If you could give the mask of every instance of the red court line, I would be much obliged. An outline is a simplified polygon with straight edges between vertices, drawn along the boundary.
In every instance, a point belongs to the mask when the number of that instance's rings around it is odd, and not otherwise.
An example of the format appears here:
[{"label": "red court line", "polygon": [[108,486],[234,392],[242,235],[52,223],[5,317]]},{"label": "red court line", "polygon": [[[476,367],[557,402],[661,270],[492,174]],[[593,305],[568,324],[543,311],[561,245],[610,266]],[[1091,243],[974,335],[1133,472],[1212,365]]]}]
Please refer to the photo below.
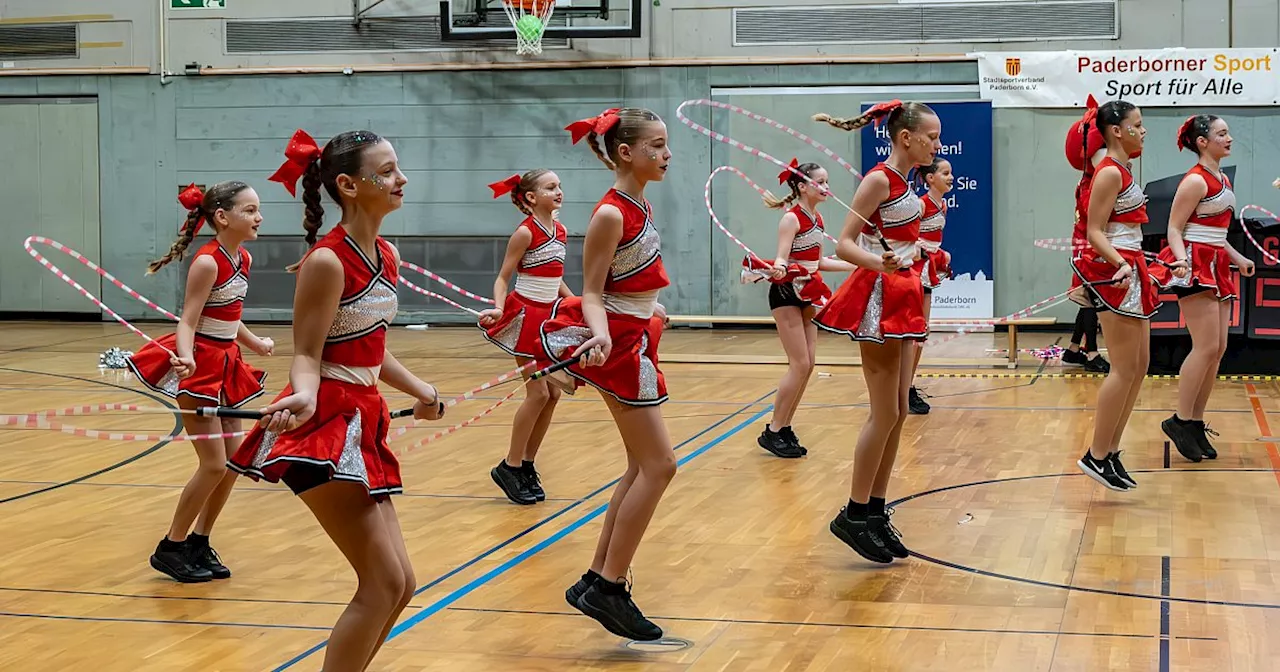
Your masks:
[{"label": "red court line", "polygon": [[[1271,432],[1266,414],[1260,402],[1255,385],[1251,383],[1246,383],[1245,387],[1253,410],[1253,414],[1258,427],[1263,436],[1269,437],[1273,436]],[[1280,451],[1275,443],[1267,442],[1266,446],[1273,469],[1273,474],[1280,485]]]}]

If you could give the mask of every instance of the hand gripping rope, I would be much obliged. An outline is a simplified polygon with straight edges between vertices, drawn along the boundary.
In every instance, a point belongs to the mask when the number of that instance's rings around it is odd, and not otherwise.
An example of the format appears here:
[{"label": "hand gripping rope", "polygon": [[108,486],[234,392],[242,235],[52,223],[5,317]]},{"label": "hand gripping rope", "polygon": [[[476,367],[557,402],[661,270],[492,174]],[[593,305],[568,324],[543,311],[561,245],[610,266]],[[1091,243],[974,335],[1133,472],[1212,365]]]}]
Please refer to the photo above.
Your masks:
[{"label": "hand gripping rope", "polygon": [[712,171],[708,178],[704,188],[704,202],[713,223],[738,246],[746,252],[751,263],[751,269],[743,269],[743,281],[771,280],[771,276],[761,268],[755,266],[767,267],[772,265],[754,252],[742,241],[738,238],[720,221],[713,208],[711,197],[711,186],[715,176],[721,172],[731,172],[742,178],[746,183],[763,196],[769,192],[753,181],[740,170],[730,166],[721,166]]},{"label": "hand gripping rope", "polygon": [[[770,162],[796,175],[817,188],[823,188],[798,170],[763,151],[740,142],[726,135],[718,133],[696,123],[684,115],[683,108],[689,105],[704,105],[733,110],[750,118],[766,122],[791,134],[826,152],[842,165],[852,169],[847,163],[837,157],[823,146],[797,131],[770,119],[743,109],[704,99],[684,101],[677,109],[676,113],[680,121],[692,129],[713,139],[744,151],[752,155]],[[827,189],[828,196],[834,200],[874,230],[884,251],[889,253],[893,252],[879,227],[872,223]],[[899,268],[904,269],[912,265],[913,259],[903,259],[904,265]]]}]

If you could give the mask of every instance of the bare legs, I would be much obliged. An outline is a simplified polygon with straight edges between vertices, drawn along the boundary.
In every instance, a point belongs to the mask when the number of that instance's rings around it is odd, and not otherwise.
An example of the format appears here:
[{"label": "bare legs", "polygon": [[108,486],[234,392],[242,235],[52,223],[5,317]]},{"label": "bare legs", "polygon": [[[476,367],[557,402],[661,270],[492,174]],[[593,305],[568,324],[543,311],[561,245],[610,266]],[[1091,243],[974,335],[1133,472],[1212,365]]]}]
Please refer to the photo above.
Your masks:
[{"label": "bare legs", "polygon": [[857,504],[866,504],[871,496],[884,497],[895,460],[902,427],[907,415],[907,395],[913,373],[915,343],[893,339],[882,344],[860,342],[862,368],[870,399],[870,414],[859,435],[856,446],[850,494],[850,499]]},{"label": "bare legs", "polygon": [[[533,462],[548,429],[555,407],[561,396],[560,390],[551,386],[543,379],[526,383],[524,400],[514,417],[511,438],[506,463],[513,468],[520,467],[523,461]],[[525,358],[517,358],[518,365],[524,366],[533,361]]]},{"label": "bare legs", "polygon": [[1181,365],[1178,391],[1177,415],[1181,420],[1201,421],[1216,379],[1220,361],[1226,349],[1230,310],[1230,303],[1217,300],[1212,291],[1203,291],[1180,299],[1179,306],[1185,319],[1192,338],[1192,350]]},{"label": "bare legs", "polygon": [[[197,527],[197,532],[207,535],[228,497],[235,481],[235,474],[226,469],[226,459],[239,446],[240,438],[225,441],[220,439],[193,441],[199,461],[197,469],[184,487],[173,516],[167,538],[175,542],[184,542],[198,517],[202,521]],[[189,414],[183,414],[184,430],[189,434],[214,434],[226,431],[239,431],[239,421],[204,418]],[[177,400],[180,407],[188,410],[207,404],[187,395],[180,395]]]},{"label": "bare legs", "polygon": [[1099,389],[1094,435],[1089,454],[1096,460],[1104,460],[1117,448],[1147,371],[1150,358],[1149,321],[1120,315],[1106,310],[1099,310],[1102,329],[1108,334],[1111,356],[1111,370]]},{"label": "bare legs", "polygon": [[803,309],[792,306],[783,306],[772,311],[777,327],[778,335],[788,359],[788,369],[779,382],[773,416],[768,428],[775,433],[790,425],[809,381],[815,365],[817,327],[811,322],[815,310],[811,307]]}]

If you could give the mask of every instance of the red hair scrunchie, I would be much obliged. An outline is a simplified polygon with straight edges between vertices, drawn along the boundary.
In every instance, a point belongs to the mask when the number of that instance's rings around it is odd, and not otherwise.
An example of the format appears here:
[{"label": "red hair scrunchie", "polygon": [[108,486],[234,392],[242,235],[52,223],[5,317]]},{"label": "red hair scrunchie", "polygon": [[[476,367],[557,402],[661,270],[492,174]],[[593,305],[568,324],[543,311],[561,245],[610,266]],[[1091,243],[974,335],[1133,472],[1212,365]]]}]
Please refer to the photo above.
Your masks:
[{"label": "red hair scrunchie", "polygon": [[579,120],[567,125],[564,130],[570,131],[572,138],[572,144],[576,144],[584,137],[593,132],[601,136],[620,121],[618,114],[622,108],[611,108],[602,112],[597,116]]},{"label": "red hair scrunchie", "polygon": [[[195,212],[200,210],[205,194],[194,182],[181,191],[178,197],[179,203],[189,212]],[[203,214],[196,220],[192,234],[193,237],[199,232],[205,222],[205,216]],[[186,226],[185,220],[180,230]]]}]

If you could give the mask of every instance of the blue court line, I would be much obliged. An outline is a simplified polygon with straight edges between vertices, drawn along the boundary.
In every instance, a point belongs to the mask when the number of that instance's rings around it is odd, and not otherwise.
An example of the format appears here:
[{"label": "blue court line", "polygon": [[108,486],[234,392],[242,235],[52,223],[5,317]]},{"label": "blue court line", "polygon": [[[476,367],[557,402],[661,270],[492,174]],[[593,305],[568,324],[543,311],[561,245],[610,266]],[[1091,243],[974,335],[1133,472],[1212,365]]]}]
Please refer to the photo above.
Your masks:
[{"label": "blue court line", "polygon": [[242,627],[256,629],[264,629],[311,630],[327,631],[332,629],[328,626],[314,626],[233,622],[199,621],[155,619],[116,617],[92,617],[10,612],[0,612],[0,617],[27,618],[82,621],[124,623],[178,625],[191,625],[211,627]]},{"label": "blue court line", "polygon": [[[468,561],[419,588],[414,592],[415,596],[433,587],[454,576],[565,514],[621,481],[619,476],[583,497],[506,540],[490,548]],[[705,428],[676,446],[673,450],[679,450],[761,402],[776,393],[776,388],[741,407],[732,413]],[[329,643],[326,639],[294,657],[273,670],[275,672],[287,669],[324,648]],[[717,443],[743,428],[743,424],[733,429],[730,433],[712,440]],[[752,421],[772,409],[774,405],[770,404],[756,415]],[[392,636],[398,631],[393,629]]]},{"label": "blue court line", "polygon": [[[605,512],[608,507],[607,501],[546,539],[438,600],[394,627],[386,640],[391,640],[506,572],[582,527]],[[677,467],[683,465],[731,437],[746,427],[754,423],[773,409],[771,405],[677,461]]]}]

